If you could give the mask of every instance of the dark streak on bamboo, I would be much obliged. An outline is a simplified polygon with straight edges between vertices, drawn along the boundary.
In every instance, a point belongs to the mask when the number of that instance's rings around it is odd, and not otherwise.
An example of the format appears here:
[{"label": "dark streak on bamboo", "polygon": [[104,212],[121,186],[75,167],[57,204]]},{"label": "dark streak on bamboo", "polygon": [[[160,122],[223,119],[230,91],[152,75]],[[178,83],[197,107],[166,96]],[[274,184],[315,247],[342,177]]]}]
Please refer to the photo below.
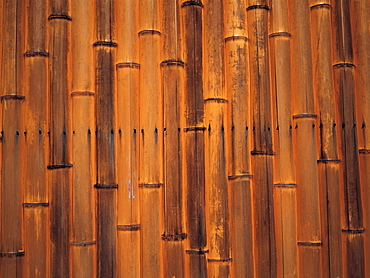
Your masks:
[{"label": "dark streak on bamboo", "polygon": [[153,34],[160,35],[161,35],[161,32],[157,30],[147,29],[148,30],[143,30],[138,33],[138,35],[143,35],[150,34],[155,35]]},{"label": "dark streak on bamboo", "polygon": [[275,187],[286,188],[293,188],[297,187],[297,184],[293,183],[278,183],[274,184]]},{"label": "dark streak on bamboo", "polygon": [[139,183],[139,187],[148,188],[158,188],[164,185],[162,184],[164,183]]},{"label": "dark streak on bamboo", "polygon": [[61,19],[70,21],[73,19],[70,16],[62,14],[53,14],[49,16],[48,19],[49,20],[57,19]]},{"label": "dark streak on bamboo", "polygon": [[112,41],[97,41],[93,43],[94,48],[95,47],[99,46],[112,47],[116,47],[118,46],[117,43],[116,43]]},{"label": "dark streak on bamboo", "polygon": [[309,242],[301,241],[296,243],[298,243],[298,245],[303,246],[317,247],[322,245],[322,242],[320,241],[315,242],[307,241]]},{"label": "dark streak on bamboo", "polygon": [[245,36],[238,35],[234,35],[232,36],[227,37],[223,40],[225,40],[225,42],[238,40],[242,40],[246,41],[249,39]]},{"label": "dark streak on bamboo", "polygon": [[247,7],[246,11],[247,9],[247,11],[255,9],[261,9],[270,10],[269,6],[265,5],[254,5]]},{"label": "dark streak on bamboo", "polygon": [[344,233],[357,234],[362,234],[366,231],[365,230],[364,228],[361,229],[342,229],[343,234]]},{"label": "dark streak on bamboo", "polygon": [[303,113],[301,114],[297,114],[293,115],[293,119],[304,118],[317,118],[317,115],[315,114],[307,113]]},{"label": "dark streak on bamboo", "polygon": [[339,163],[340,161],[340,159],[320,159],[316,161],[319,163]]},{"label": "dark streak on bamboo", "polygon": [[181,7],[191,6],[195,6],[204,7],[204,6],[201,2],[195,1],[187,1],[183,3],[182,3]]},{"label": "dark streak on bamboo", "polygon": [[370,154],[370,149],[359,149],[359,153],[362,154]]},{"label": "dark streak on bamboo", "polygon": [[28,51],[24,53],[24,56],[27,57],[48,57],[49,55],[50,54],[46,51],[36,50],[30,50],[32,51]]},{"label": "dark streak on bamboo", "polygon": [[138,231],[140,229],[140,225],[138,224],[130,224],[126,225],[117,225],[117,229],[121,231]]},{"label": "dark streak on bamboo", "polygon": [[17,257],[21,257],[25,255],[25,252],[23,251],[19,251],[15,252],[0,252],[0,257],[11,257],[9,258]]},{"label": "dark streak on bamboo", "polygon": [[71,96],[93,96],[95,95],[94,92],[88,91],[75,91],[71,93]]},{"label": "dark streak on bamboo", "polygon": [[318,3],[320,4],[316,4],[310,7],[311,9],[318,8],[327,8],[331,9],[333,7],[329,4],[325,3]]},{"label": "dark streak on bamboo", "polygon": [[166,61],[162,61],[160,65],[163,66],[173,66],[173,65],[177,66],[184,67],[185,63],[183,61],[179,60],[164,60]]},{"label": "dark streak on bamboo", "polygon": [[204,254],[209,252],[209,250],[204,250],[201,249],[197,250],[186,250],[186,253],[189,254]]},{"label": "dark streak on bamboo", "polygon": [[116,65],[116,68],[140,68],[140,64],[139,63],[129,62],[125,62],[121,63],[117,63]]},{"label": "dark streak on bamboo", "polygon": [[275,152],[274,152],[270,150],[253,150],[252,152],[251,150],[251,155],[275,155]]},{"label": "dark streak on bamboo", "polygon": [[228,100],[227,100],[223,98],[208,98],[203,101],[207,102],[210,101],[218,103],[227,103]]},{"label": "dark streak on bamboo", "polygon": [[349,67],[351,68],[356,66],[352,63],[344,62],[339,62],[341,63],[337,63],[332,66],[335,67]]},{"label": "dark streak on bamboo", "polygon": [[169,235],[163,234],[162,236],[162,240],[167,241],[181,241],[186,239],[187,238],[187,234],[186,233],[182,233],[182,234]]},{"label": "dark streak on bamboo", "polygon": [[114,189],[118,188],[118,184],[107,184],[97,183],[99,184],[95,184],[94,187],[98,189]]},{"label": "dark streak on bamboo", "polygon": [[32,203],[23,203],[23,206],[26,208],[30,208],[41,207],[39,206],[44,207],[48,207],[49,205],[49,203],[47,202],[36,202]]},{"label": "dark streak on bamboo", "polygon": [[215,263],[220,262],[231,262],[232,260],[232,258],[218,259],[213,259],[209,258],[208,261],[209,262],[217,262]]},{"label": "dark streak on bamboo", "polygon": [[58,169],[69,168],[73,167],[73,164],[57,164],[55,165],[49,165],[48,164],[47,169],[52,170]]},{"label": "dark streak on bamboo", "polygon": [[281,36],[286,37],[291,37],[291,33],[282,31],[278,31],[280,32],[275,32],[270,34],[269,36],[270,38],[273,37]]},{"label": "dark streak on bamboo", "polygon": [[76,246],[87,246],[96,244],[96,241],[83,241],[81,242],[72,242],[69,244]]},{"label": "dark streak on bamboo", "polygon": [[3,95],[0,97],[1,101],[6,100],[24,100],[25,98],[25,96],[16,94],[10,94],[8,95]]},{"label": "dark streak on bamboo", "polygon": [[186,132],[193,131],[200,131],[204,132],[206,129],[206,127],[200,127],[194,126],[196,127],[190,127],[184,128],[185,133]]},{"label": "dark streak on bamboo", "polygon": [[237,175],[232,175],[228,176],[228,180],[244,179],[251,179],[252,177],[252,175],[250,174],[235,174]]}]

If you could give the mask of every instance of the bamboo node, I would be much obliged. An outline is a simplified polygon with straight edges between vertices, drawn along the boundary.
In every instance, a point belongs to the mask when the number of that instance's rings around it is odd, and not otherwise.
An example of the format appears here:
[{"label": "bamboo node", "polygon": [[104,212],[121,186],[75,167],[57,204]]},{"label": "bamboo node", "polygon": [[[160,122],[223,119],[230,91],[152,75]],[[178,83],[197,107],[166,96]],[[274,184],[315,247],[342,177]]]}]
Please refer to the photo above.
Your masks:
[{"label": "bamboo node", "polygon": [[198,255],[204,254],[209,252],[209,250],[204,250],[201,249],[197,250],[186,250],[186,253],[189,254],[200,254]]},{"label": "bamboo node", "polygon": [[152,34],[152,35],[156,34],[157,35],[161,35],[161,32],[157,30],[149,29],[145,30],[143,30],[138,33],[138,35]]},{"label": "bamboo node", "polygon": [[344,233],[357,234],[361,234],[365,232],[365,229],[363,228],[359,229],[342,229],[343,234]]},{"label": "bamboo node", "polygon": [[49,55],[49,53],[45,51],[39,50],[31,50],[33,51],[28,51],[24,53],[24,56],[27,57],[38,57],[36,56],[43,57],[48,57]]},{"label": "bamboo node", "polygon": [[231,262],[232,260],[232,258],[218,259],[214,259],[208,258],[208,262]]},{"label": "bamboo node", "polygon": [[227,37],[223,40],[225,40],[225,42],[238,40],[242,40],[246,41],[249,39],[245,36],[239,35],[234,35],[232,36]]},{"label": "bamboo node", "polygon": [[359,149],[359,153],[362,154],[370,154],[370,149],[368,149],[362,148],[364,149]]},{"label": "bamboo node", "polygon": [[220,103],[227,103],[228,100],[223,98],[208,98],[203,101],[207,102],[210,101]]},{"label": "bamboo node", "polygon": [[278,183],[274,184],[275,187],[288,188],[293,188],[297,187],[297,184],[293,183]]},{"label": "bamboo node", "polygon": [[130,224],[126,225],[117,225],[117,229],[121,231],[138,231],[140,229],[140,225],[138,224]]},{"label": "bamboo node", "polygon": [[280,36],[287,37],[291,37],[291,33],[282,31],[277,31],[279,32],[275,32],[270,34],[269,35],[270,38]]},{"label": "bamboo node", "polygon": [[187,238],[187,234],[185,233],[181,234],[169,235],[163,234],[162,236],[162,240],[167,241],[181,241]]},{"label": "bamboo node", "polygon": [[17,252],[0,252],[0,257],[11,257],[9,258],[16,257],[20,257],[25,255],[25,254],[24,250],[20,250]]},{"label": "bamboo node", "polygon": [[95,94],[93,92],[89,91],[75,91],[71,93],[71,96],[94,96]]},{"label": "bamboo node", "polygon": [[51,14],[48,18],[48,20],[59,19],[61,19],[70,21],[73,19],[70,16],[62,14],[56,13],[58,14]]},{"label": "bamboo node", "polygon": [[251,150],[251,155],[275,155],[275,152],[271,150],[253,150],[252,152]]},{"label": "bamboo node", "polygon": [[48,207],[49,205],[49,203],[47,202],[36,202],[32,203],[23,203],[23,206],[26,208],[30,208],[41,207],[39,206],[44,207]]},{"label": "bamboo node", "polygon": [[125,62],[121,63],[117,63],[116,65],[116,68],[140,68],[140,64],[139,63],[129,62]]},{"label": "bamboo node", "polygon": [[320,159],[316,161],[319,163],[338,163],[341,161],[338,159]]},{"label": "bamboo node", "polygon": [[71,245],[78,246],[85,246],[92,245],[96,244],[96,241],[84,241],[80,242],[70,242]]},{"label": "bamboo node", "polygon": [[302,114],[297,114],[293,115],[293,119],[304,118],[317,118],[317,115],[312,113],[300,113]]},{"label": "bamboo node", "polygon": [[163,66],[177,66],[184,67],[184,62],[180,60],[164,60],[166,61],[162,61],[160,65]]},{"label": "bamboo node", "polygon": [[164,185],[162,184],[164,183],[139,183],[139,187],[150,188],[158,188]]},{"label": "bamboo node", "polygon": [[237,175],[232,175],[228,176],[228,180],[243,179],[251,179],[252,177],[252,175],[250,174],[235,174]]},{"label": "bamboo node", "polygon": [[247,11],[255,9],[261,9],[270,10],[269,6],[265,5],[252,5],[248,7],[247,7],[246,11],[247,9]]},{"label": "bamboo node", "polygon": [[314,5],[313,4],[310,8],[312,9],[317,8],[327,8],[331,9],[331,5],[327,3],[319,3]]},{"label": "bamboo node", "polygon": [[322,244],[322,242],[320,241],[300,241],[299,240],[298,245],[303,246],[309,246],[314,247],[321,246]]},{"label": "bamboo node", "polygon": [[200,2],[192,0],[193,1],[186,1],[183,3],[182,3],[181,7],[190,6],[195,6],[204,7],[204,5]]},{"label": "bamboo node", "polygon": [[3,95],[0,97],[1,101],[6,100],[24,100],[25,98],[25,96],[16,94],[10,94],[8,95]]},{"label": "bamboo node", "polygon": [[73,164],[56,164],[54,165],[49,165],[48,164],[47,169],[52,170],[56,169],[69,168],[73,167]]},{"label": "bamboo node", "polygon": [[98,183],[94,185],[95,188],[100,189],[114,189],[118,188],[118,184],[104,184]]},{"label": "bamboo node", "polygon": [[334,64],[333,67],[351,67],[349,68],[354,67],[356,66],[352,63],[344,62],[341,62]]},{"label": "bamboo node", "polygon": [[114,41],[110,41],[104,40],[106,41],[97,41],[93,43],[93,45],[94,47],[99,46],[112,47],[116,47],[118,46],[117,43],[113,42]]},{"label": "bamboo node", "polygon": [[204,132],[206,129],[206,127],[200,127],[194,126],[196,127],[188,127],[184,128],[185,133],[186,132],[193,131],[197,132],[195,131],[200,131]]}]

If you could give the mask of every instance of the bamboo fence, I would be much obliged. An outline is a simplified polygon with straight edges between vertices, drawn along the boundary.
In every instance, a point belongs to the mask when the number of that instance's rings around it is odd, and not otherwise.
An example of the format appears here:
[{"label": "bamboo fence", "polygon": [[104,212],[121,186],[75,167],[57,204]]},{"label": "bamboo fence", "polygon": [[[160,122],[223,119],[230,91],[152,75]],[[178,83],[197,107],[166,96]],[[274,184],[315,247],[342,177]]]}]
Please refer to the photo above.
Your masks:
[{"label": "bamboo fence", "polygon": [[54,0],[0,0],[0,277],[342,277],[370,277],[370,241],[368,229],[370,222],[370,132],[370,76],[370,31],[369,27],[370,7],[364,0],[172,0]]}]

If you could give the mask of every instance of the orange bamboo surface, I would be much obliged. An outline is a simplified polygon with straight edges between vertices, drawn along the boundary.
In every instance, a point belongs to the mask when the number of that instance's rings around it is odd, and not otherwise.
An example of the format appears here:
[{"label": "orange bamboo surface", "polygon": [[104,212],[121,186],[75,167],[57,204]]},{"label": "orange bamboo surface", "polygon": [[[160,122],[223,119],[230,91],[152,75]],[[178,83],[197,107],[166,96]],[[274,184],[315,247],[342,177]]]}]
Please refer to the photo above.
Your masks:
[{"label": "orange bamboo surface", "polygon": [[369,88],[370,7],[364,0],[134,0],[130,1],[108,0],[0,0],[0,277],[257,277],[366,277],[370,275],[370,240],[367,227],[370,223],[369,186],[370,177]]}]

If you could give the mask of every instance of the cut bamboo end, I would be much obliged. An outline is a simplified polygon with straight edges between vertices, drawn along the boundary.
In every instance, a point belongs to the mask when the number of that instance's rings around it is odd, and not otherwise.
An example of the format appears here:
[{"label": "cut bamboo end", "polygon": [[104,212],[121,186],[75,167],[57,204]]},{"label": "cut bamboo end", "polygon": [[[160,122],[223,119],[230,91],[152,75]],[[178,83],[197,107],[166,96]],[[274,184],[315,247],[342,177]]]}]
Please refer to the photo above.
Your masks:
[{"label": "cut bamboo end", "polygon": [[185,233],[181,234],[177,234],[173,235],[166,234],[168,235],[164,234],[162,236],[162,240],[167,241],[182,241],[186,239],[187,238],[187,234]]},{"label": "cut bamboo end", "polygon": [[93,43],[93,46],[96,47],[100,46],[107,47],[116,47],[119,45],[115,42],[111,41],[97,41]]},{"label": "cut bamboo end", "polygon": [[13,252],[0,252],[0,257],[9,257],[7,258],[21,257],[25,255],[25,253],[22,249],[21,251]]},{"label": "cut bamboo end", "polygon": [[331,9],[332,7],[330,4],[326,3],[321,3],[313,5],[309,8],[313,9],[318,8],[326,8]]},{"label": "cut bamboo end", "polygon": [[297,184],[293,183],[278,183],[274,184],[275,187],[286,188],[296,188],[297,186]]},{"label": "cut bamboo end", "polygon": [[207,261],[212,263],[216,263],[231,262],[232,260],[232,258],[218,259],[214,259],[208,258]]},{"label": "cut bamboo end", "polygon": [[204,132],[206,129],[206,127],[200,127],[194,126],[196,127],[188,127],[184,128],[185,133],[186,132],[195,131],[195,132],[200,131]]},{"label": "cut bamboo end", "polygon": [[0,96],[0,100],[2,101],[5,100],[24,100],[25,98],[25,96],[16,94],[11,94],[7,95],[4,95]]},{"label": "cut bamboo end", "polygon": [[246,36],[236,35],[232,36],[230,36],[225,38],[225,40],[224,38],[225,42],[238,40],[242,40],[247,41],[248,39]]},{"label": "cut bamboo end", "polygon": [[72,19],[69,15],[61,14],[51,14],[48,18],[48,20],[60,19],[65,20],[71,21]]},{"label": "cut bamboo end", "polygon": [[161,35],[161,32],[157,30],[149,29],[145,30],[143,30],[138,33],[138,35],[149,35],[147,34],[156,35]]},{"label": "cut bamboo end", "polygon": [[136,69],[140,68],[140,64],[139,63],[129,62],[124,62],[122,63],[117,63],[116,66],[117,70],[119,68],[136,68]]},{"label": "cut bamboo end", "polygon": [[75,91],[71,93],[71,96],[93,96],[95,95],[94,92],[88,91]]},{"label": "cut bamboo end", "polygon": [[127,225],[117,225],[117,229],[120,231],[139,231],[140,227],[140,224],[129,224]]},{"label": "cut bamboo end", "polygon": [[340,62],[332,65],[334,66],[332,67],[347,67],[351,68],[355,67],[355,64],[346,62]]},{"label": "cut bamboo end", "polygon": [[98,183],[100,184],[95,184],[94,187],[98,189],[114,189],[118,188],[118,184],[104,184]]},{"label": "cut bamboo end", "polygon": [[341,161],[338,159],[320,159],[316,161],[319,163],[338,163]]},{"label": "cut bamboo end", "polygon": [[281,36],[286,37],[291,37],[291,33],[282,31],[278,31],[280,32],[276,32],[269,34],[269,36],[270,38],[275,37]]},{"label": "cut bamboo end", "polygon": [[252,152],[251,150],[251,155],[269,155],[267,156],[275,155],[275,152],[270,150],[253,150]]},{"label": "cut bamboo end", "polygon": [[320,247],[322,244],[322,242],[320,241],[300,241],[296,243],[301,246],[317,247]]},{"label": "cut bamboo end", "polygon": [[29,51],[26,51],[24,54],[25,57],[49,57],[49,53],[45,51],[39,50],[33,50]]},{"label": "cut bamboo end", "polygon": [[25,208],[29,208],[44,207],[48,207],[49,205],[49,203],[47,202],[36,202],[32,203],[23,203],[23,205]]},{"label": "cut bamboo end", "polygon": [[359,153],[362,154],[370,154],[370,149],[359,149]]},{"label": "cut bamboo end", "polygon": [[343,234],[344,233],[355,234],[363,234],[365,231],[365,229],[363,228],[359,229],[342,229]]},{"label": "cut bamboo end", "polygon": [[162,61],[160,65],[163,66],[177,66],[184,67],[185,63],[183,61],[179,60],[164,60],[166,61]]},{"label": "cut bamboo end", "polygon": [[297,114],[293,115],[293,119],[308,118],[317,118],[317,115],[316,114],[308,113],[303,113],[301,114]]},{"label": "cut bamboo end", "polygon": [[70,245],[77,246],[86,246],[95,245],[96,243],[95,239],[94,241],[89,241],[75,242],[71,242]]},{"label": "cut bamboo end", "polygon": [[189,254],[197,254],[201,255],[205,254],[209,252],[209,250],[206,250],[201,249],[197,250],[186,250],[186,253]]},{"label": "cut bamboo end", "polygon": [[224,103],[227,103],[228,101],[227,99],[221,98],[208,98],[203,101],[208,102]]},{"label": "cut bamboo end", "polygon": [[192,6],[198,6],[203,8],[204,6],[201,2],[195,1],[185,1],[187,2],[182,3],[181,7]]},{"label": "cut bamboo end", "polygon": [[52,170],[58,169],[69,168],[73,167],[73,164],[56,164],[54,165],[49,165],[48,164],[47,169]]},{"label": "cut bamboo end", "polygon": [[232,180],[245,179],[251,179],[252,177],[252,175],[250,174],[239,174],[235,175],[232,175],[228,176],[228,180]]},{"label": "cut bamboo end", "polygon": [[139,187],[146,188],[158,188],[164,185],[162,184],[164,183],[139,183]]},{"label": "cut bamboo end", "polygon": [[248,11],[250,10],[259,9],[270,10],[270,7],[267,5],[252,5],[248,7],[247,8],[246,10]]}]

